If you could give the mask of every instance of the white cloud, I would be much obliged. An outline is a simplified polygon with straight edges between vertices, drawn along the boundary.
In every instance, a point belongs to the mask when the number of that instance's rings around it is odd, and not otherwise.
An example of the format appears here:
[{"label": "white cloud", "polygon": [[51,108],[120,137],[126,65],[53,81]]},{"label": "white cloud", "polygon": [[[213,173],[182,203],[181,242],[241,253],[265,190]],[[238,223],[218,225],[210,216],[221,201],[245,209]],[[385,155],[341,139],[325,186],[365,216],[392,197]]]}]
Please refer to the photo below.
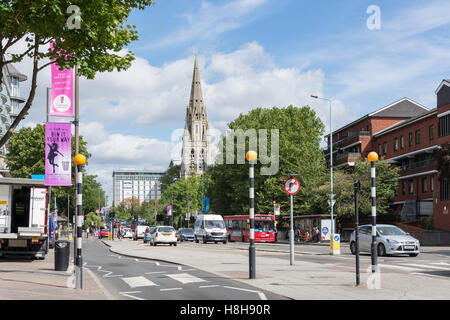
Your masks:
[{"label": "white cloud", "polygon": [[165,39],[158,41],[150,46],[154,47],[159,47],[187,42],[194,39],[198,40],[211,39],[221,34],[231,30],[237,29],[249,23],[256,18],[249,13],[254,13],[254,10],[266,3],[267,0],[235,0],[221,5],[214,5],[208,2],[202,2],[198,11],[190,13],[185,13],[182,17],[186,20],[186,24],[179,29],[168,35],[164,36]]}]

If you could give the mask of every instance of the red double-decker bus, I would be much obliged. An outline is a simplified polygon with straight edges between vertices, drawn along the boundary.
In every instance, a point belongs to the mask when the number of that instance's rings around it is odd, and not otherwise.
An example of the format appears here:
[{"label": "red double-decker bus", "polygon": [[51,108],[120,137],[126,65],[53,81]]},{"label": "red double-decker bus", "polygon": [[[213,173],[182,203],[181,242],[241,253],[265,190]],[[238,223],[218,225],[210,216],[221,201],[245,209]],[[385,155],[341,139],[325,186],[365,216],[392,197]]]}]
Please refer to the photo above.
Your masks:
[{"label": "red double-decker bus", "polygon": [[[228,241],[236,241],[249,242],[250,234],[250,219],[249,215],[234,215],[232,216],[223,216],[225,224],[227,229],[227,233]],[[275,215],[255,215],[254,223],[255,225],[255,242],[276,242]]]}]

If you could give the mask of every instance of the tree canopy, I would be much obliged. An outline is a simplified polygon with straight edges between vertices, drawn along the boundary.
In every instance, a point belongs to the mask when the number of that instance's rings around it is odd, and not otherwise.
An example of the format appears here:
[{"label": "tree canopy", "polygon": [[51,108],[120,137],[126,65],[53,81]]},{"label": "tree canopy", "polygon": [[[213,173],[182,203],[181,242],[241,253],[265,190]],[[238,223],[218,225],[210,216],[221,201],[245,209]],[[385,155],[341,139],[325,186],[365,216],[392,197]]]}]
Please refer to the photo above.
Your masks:
[{"label": "tree canopy", "polygon": [[[125,23],[133,9],[142,9],[153,4],[153,0],[101,0],[79,1],[75,4],[70,0],[10,0],[0,2],[0,85],[3,80],[2,74],[5,64],[21,62],[25,57],[31,57],[33,64],[31,75],[31,89],[27,100],[21,111],[0,141],[0,146],[4,145],[8,140],[21,120],[27,115],[35,96],[37,85],[37,74],[53,62],[64,69],[69,69],[79,65],[78,73],[92,80],[96,73],[116,70],[120,71],[129,68],[134,57],[132,51],[122,51],[128,44],[138,39],[136,28]],[[54,51],[50,50],[49,46],[50,42],[54,42]],[[26,46],[13,46],[20,42],[24,42]],[[17,52],[17,47],[21,47],[21,51]]]}]

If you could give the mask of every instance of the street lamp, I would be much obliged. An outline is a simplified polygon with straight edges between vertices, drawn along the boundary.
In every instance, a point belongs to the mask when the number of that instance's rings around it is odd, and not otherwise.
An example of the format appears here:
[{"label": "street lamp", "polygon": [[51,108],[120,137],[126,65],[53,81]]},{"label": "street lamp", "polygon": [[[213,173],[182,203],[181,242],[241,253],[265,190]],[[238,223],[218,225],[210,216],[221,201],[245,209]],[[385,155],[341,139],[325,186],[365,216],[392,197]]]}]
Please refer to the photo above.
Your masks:
[{"label": "street lamp", "polygon": [[330,202],[331,224],[331,243],[332,245],[335,228],[334,230],[334,220],[333,215],[334,211],[333,209],[334,205],[333,200],[333,155],[332,124],[332,103],[331,105],[332,100],[325,98],[320,97],[316,95],[311,95],[312,98],[317,99],[328,101],[329,105],[330,115],[330,137],[329,141],[330,161]]},{"label": "street lamp", "polygon": [[250,184],[249,193],[249,203],[250,207],[249,211],[250,225],[250,235],[249,256],[249,278],[254,280],[256,276],[255,267],[256,262],[255,259],[255,253],[254,230],[254,166],[257,160],[257,152],[249,150],[246,155],[246,158],[249,162],[249,186]]},{"label": "street lamp", "polygon": [[74,158],[74,163],[76,164],[77,172],[77,177],[76,190],[77,194],[76,201],[77,212],[76,225],[76,254],[75,258],[76,266],[75,270],[76,276],[76,289],[82,289],[82,269],[83,265],[82,260],[82,226],[83,222],[82,209],[82,168],[86,162],[86,157],[81,154],[77,154]]}]

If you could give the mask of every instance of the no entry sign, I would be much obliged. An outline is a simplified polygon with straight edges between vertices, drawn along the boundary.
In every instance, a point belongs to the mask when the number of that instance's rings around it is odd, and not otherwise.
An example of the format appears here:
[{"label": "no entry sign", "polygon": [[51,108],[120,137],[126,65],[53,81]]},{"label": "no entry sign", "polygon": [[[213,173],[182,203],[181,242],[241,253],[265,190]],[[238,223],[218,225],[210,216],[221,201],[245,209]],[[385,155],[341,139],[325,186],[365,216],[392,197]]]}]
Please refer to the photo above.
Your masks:
[{"label": "no entry sign", "polygon": [[294,195],[298,193],[300,189],[300,185],[299,181],[295,178],[291,177],[291,178],[286,179],[284,183],[284,191],[290,195]]}]

